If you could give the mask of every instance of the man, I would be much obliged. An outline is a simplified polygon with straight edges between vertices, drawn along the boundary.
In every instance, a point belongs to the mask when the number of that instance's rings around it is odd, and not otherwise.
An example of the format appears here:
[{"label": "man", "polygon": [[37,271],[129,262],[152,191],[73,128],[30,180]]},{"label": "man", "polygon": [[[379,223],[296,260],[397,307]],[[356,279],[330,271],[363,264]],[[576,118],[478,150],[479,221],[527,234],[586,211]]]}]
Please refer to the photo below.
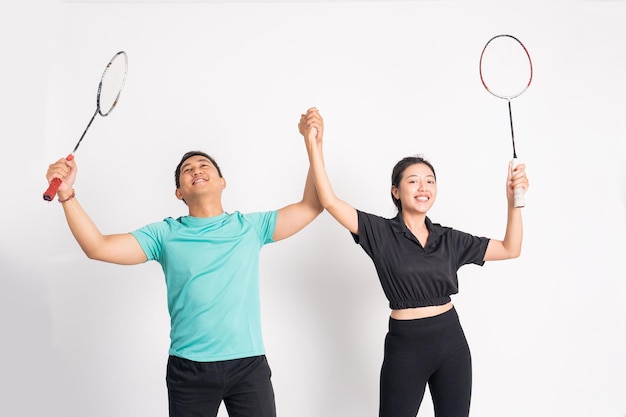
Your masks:
[{"label": "man", "polygon": [[[221,199],[226,182],[216,161],[203,151],[192,151],[183,156],[175,171],[176,197],[188,205],[189,215],[150,224],[130,233],[103,235],[79,204],[73,188],[77,172],[76,160],[60,159],[49,167],[47,174],[48,182],[57,177],[63,181],[57,193],[71,231],[88,258],[112,263],[130,265],[156,260],[162,265],[167,287],[168,305],[171,321],[171,340],[167,370],[170,417],[215,416],[223,400],[230,417],[276,416],[274,396],[261,333],[259,290],[259,252],[263,245],[284,239],[298,232],[316,218],[322,210],[310,172],[307,176],[303,196],[300,201],[277,210],[253,213],[224,212]],[[321,123],[300,131],[304,135],[323,135]]]}]

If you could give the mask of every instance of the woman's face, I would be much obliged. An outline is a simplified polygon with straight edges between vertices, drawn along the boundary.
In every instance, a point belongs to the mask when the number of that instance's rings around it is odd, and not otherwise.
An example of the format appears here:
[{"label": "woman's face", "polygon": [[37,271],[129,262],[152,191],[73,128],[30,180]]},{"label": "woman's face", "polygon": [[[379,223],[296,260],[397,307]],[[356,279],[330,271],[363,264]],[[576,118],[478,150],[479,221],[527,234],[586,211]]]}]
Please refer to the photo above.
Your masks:
[{"label": "woman's face", "polygon": [[417,163],[406,168],[399,183],[398,187],[392,186],[392,192],[395,198],[400,200],[403,213],[415,212],[420,213],[425,213],[431,208],[435,201],[437,193],[437,187],[435,175],[427,165],[422,163]]}]

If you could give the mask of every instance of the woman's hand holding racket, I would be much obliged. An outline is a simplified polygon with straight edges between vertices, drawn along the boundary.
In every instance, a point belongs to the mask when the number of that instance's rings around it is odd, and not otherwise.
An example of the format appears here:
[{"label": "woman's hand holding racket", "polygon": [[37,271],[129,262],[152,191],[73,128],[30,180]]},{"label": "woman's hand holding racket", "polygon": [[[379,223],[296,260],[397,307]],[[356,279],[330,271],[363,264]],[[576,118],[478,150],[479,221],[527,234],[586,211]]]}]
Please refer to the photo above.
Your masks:
[{"label": "woman's hand holding racket", "polygon": [[509,163],[507,179],[507,199],[514,207],[519,208],[520,198],[523,203],[524,194],[530,185],[525,171],[526,165],[522,163],[516,163],[516,161],[510,161]]}]

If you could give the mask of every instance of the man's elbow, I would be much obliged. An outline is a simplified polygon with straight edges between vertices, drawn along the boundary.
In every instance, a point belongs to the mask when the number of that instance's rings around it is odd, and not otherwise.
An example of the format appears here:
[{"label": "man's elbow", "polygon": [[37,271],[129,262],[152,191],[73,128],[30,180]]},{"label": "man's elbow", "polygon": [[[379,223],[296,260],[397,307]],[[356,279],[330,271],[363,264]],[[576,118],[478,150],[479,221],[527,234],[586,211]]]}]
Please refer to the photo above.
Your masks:
[{"label": "man's elbow", "polygon": [[98,248],[83,248],[83,252],[84,252],[88,259],[92,260],[101,261],[107,262],[108,261],[104,251],[103,251]]},{"label": "man's elbow", "polygon": [[101,256],[100,257],[96,251],[84,251],[84,252],[88,259],[92,260],[101,261],[103,260]]}]

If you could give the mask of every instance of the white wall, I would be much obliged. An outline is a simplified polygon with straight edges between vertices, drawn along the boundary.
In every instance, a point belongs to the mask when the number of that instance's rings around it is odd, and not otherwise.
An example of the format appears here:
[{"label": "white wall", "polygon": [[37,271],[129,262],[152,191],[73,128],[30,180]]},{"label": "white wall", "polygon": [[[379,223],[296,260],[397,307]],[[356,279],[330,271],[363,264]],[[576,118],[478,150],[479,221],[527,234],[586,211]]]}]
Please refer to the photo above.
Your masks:
[{"label": "white wall", "polygon": [[[97,81],[108,58],[123,48],[129,55],[129,77],[118,108],[107,118],[97,118],[77,154],[80,171],[76,191],[83,205],[104,233],[129,231],[151,222],[186,214],[184,205],[174,198],[173,170],[184,151],[201,148],[217,158],[229,183],[223,199],[228,212],[274,209],[300,198],[307,166],[305,150],[296,128],[300,113],[317,105],[326,120],[326,161],[337,193],[359,209],[390,216],[389,177],[393,164],[403,156],[423,152],[437,167],[440,191],[431,219],[472,233],[500,238],[505,226],[504,182],[510,151],[506,105],[483,90],[477,74],[478,56],[485,41],[497,33],[513,33],[526,43],[534,59],[535,79],[528,92],[513,102],[518,154],[526,162],[531,185],[524,214],[525,230],[524,253],[519,259],[460,270],[461,293],[454,298],[472,350],[474,363],[473,416],[619,417],[626,415],[625,378],[626,285],[623,265],[626,225],[625,65],[626,3],[621,1],[517,2],[443,1],[351,2],[55,2],[42,0],[2,5],[0,32],[3,38],[1,117],[3,198],[1,208],[5,223],[0,234],[0,325],[3,332],[0,413],[9,416],[167,416],[165,377],[169,327],[163,278],[157,263],[125,268],[87,260],[68,232],[59,204],[42,202],[47,165],[70,152],[94,110]],[[262,302],[265,340],[281,417],[377,416],[378,376],[389,311],[370,260],[326,212],[298,236],[262,249]],[[433,416],[428,396],[418,416]]]}]

